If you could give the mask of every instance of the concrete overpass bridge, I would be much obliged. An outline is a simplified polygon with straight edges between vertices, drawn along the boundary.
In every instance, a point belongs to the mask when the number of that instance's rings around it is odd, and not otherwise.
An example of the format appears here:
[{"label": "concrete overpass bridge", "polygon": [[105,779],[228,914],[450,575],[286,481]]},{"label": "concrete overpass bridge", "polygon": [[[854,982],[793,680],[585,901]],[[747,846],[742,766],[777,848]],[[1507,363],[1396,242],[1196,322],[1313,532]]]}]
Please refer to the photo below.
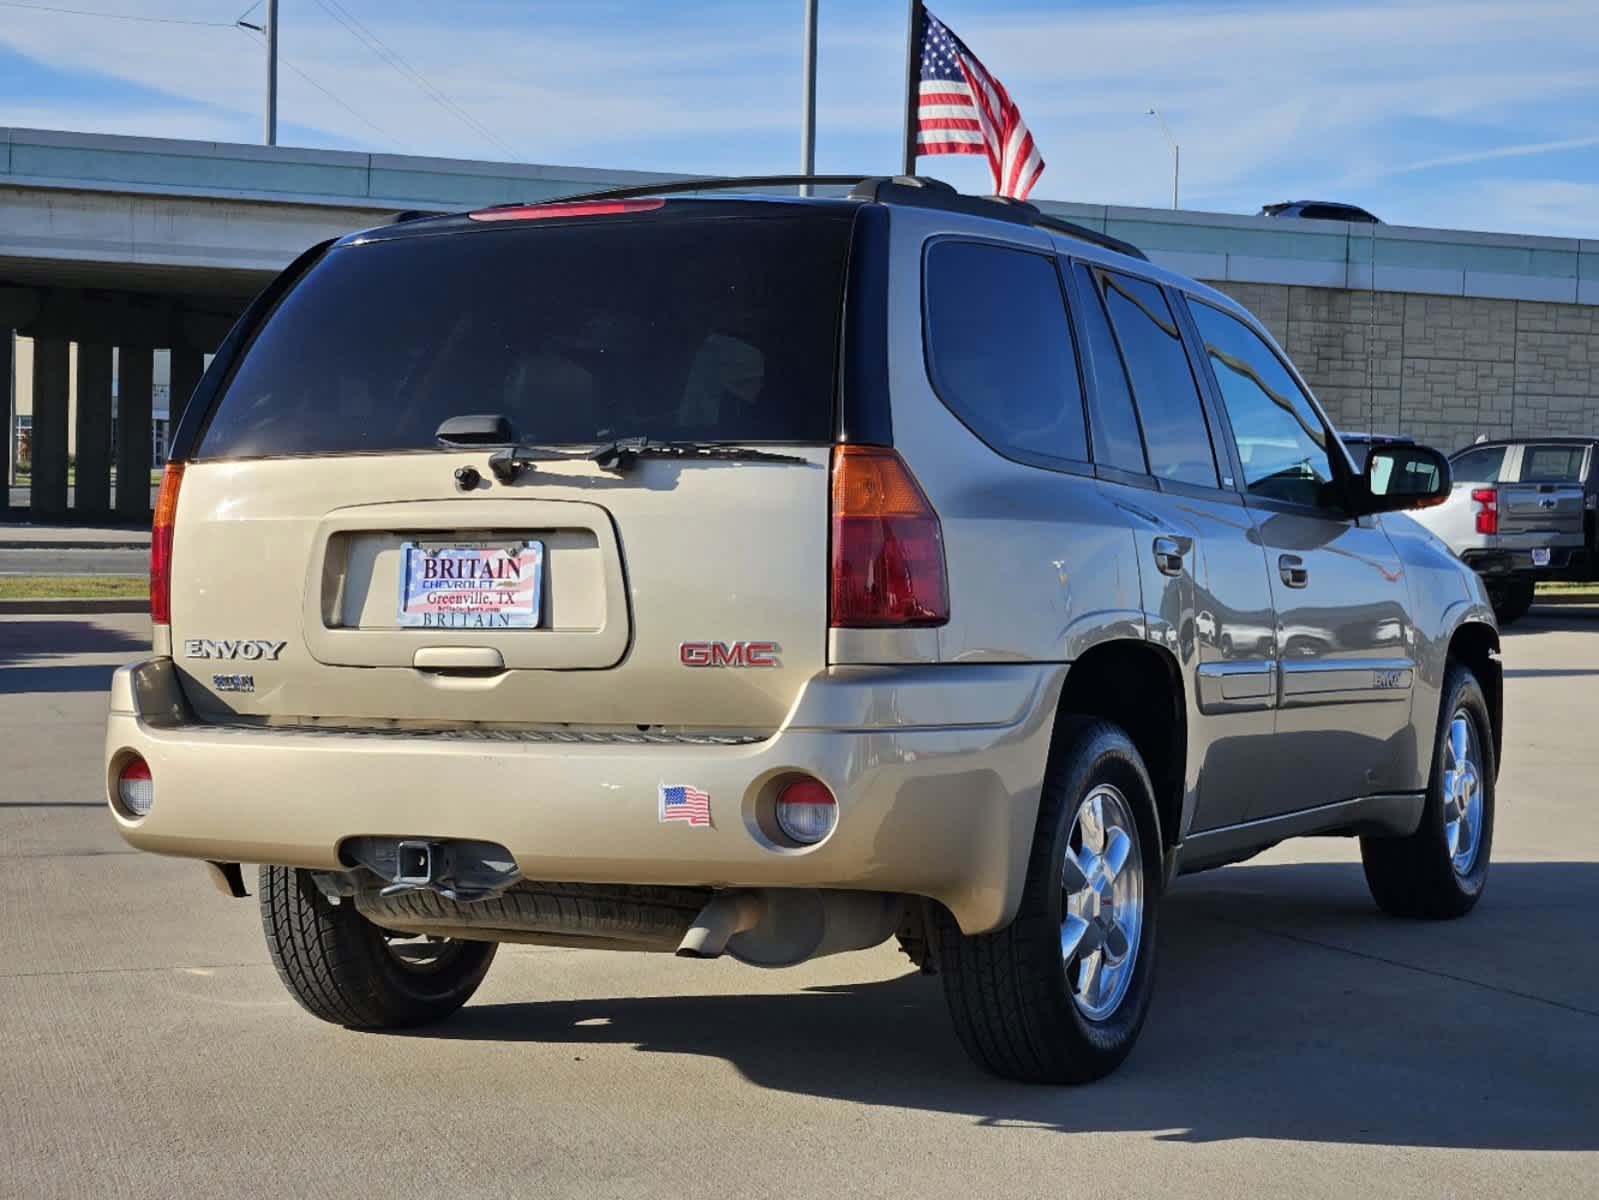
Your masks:
[{"label": "concrete overpass bridge", "polygon": [[[644,173],[0,128],[0,374],[8,481],[26,445],[31,486],[26,508],[7,506],[6,517],[42,520],[148,519],[148,474],[161,449],[151,420],[175,422],[210,353],[255,291],[305,247],[321,239],[382,222],[403,209],[445,211],[674,178]],[[1450,450],[1480,434],[1599,432],[1599,241],[1263,218],[1043,201],[1043,207],[1136,244],[1158,262],[1227,289],[1260,315],[1294,356],[1341,427],[1409,432]],[[164,411],[157,386],[166,376]]]}]

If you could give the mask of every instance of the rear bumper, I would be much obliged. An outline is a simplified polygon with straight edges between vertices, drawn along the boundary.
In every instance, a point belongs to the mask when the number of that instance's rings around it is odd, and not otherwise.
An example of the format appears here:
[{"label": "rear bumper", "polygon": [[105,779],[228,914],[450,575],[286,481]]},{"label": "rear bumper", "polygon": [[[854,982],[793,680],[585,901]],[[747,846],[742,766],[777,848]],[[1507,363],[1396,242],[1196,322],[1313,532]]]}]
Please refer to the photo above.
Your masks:
[{"label": "rear bumper", "polygon": [[[1057,700],[1067,668],[1061,664],[837,668],[810,684],[781,732],[760,742],[738,745],[582,744],[293,731],[198,724],[190,717],[169,658],[154,658],[118,670],[113,682],[106,754],[106,800],[125,840],[143,850],[202,859],[339,869],[341,843],[354,836],[457,838],[496,842],[510,849],[526,878],[561,882],[855,888],[925,895],[945,903],[967,933],[999,928],[1009,920],[1019,900]],[[825,781],[840,802],[839,826],[821,845],[800,850],[779,845],[763,831],[761,813],[779,777],[801,771]],[[111,800],[113,774],[130,751],[149,762],[157,796],[151,814],[134,821]],[[688,784],[711,794],[712,828],[658,821],[658,788]]]},{"label": "rear bumper", "polygon": [[1593,578],[1593,561],[1589,551],[1583,547],[1551,547],[1549,564],[1534,566],[1532,549],[1465,550],[1461,554],[1462,560],[1480,575],[1490,578],[1514,575],[1529,576],[1540,579]]}]

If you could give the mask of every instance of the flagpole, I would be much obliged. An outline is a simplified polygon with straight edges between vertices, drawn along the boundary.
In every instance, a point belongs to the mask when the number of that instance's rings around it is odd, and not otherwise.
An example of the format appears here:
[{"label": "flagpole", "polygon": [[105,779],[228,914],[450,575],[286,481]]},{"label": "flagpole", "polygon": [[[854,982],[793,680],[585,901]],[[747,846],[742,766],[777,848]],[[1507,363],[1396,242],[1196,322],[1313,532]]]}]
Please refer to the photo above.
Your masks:
[{"label": "flagpole", "polygon": [[917,153],[917,113],[919,102],[923,4],[921,0],[910,0],[907,33],[906,68],[906,85],[904,117],[903,175],[915,176]]},{"label": "flagpole", "polygon": [[[815,128],[818,0],[805,0],[803,34],[804,49],[803,54],[801,150],[801,174],[808,175],[815,174]],[[810,184],[801,184],[800,195],[811,195]]]}]

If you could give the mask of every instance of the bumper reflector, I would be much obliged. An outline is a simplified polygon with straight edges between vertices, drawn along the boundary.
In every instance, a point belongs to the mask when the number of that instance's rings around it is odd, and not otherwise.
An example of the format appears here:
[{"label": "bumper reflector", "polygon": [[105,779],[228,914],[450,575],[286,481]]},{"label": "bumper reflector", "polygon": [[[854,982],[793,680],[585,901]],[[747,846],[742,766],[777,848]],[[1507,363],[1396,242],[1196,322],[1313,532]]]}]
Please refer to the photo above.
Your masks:
[{"label": "bumper reflector", "polygon": [[797,843],[808,845],[820,842],[831,833],[837,823],[837,805],[833,796],[823,784],[813,779],[801,779],[787,784],[779,794],[776,809],[777,822],[783,833]]},{"label": "bumper reflector", "polygon": [[136,756],[129,759],[122,767],[117,780],[117,793],[120,804],[129,815],[139,819],[145,816],[152,810],[154,795],[153,780],[147,762]]}]

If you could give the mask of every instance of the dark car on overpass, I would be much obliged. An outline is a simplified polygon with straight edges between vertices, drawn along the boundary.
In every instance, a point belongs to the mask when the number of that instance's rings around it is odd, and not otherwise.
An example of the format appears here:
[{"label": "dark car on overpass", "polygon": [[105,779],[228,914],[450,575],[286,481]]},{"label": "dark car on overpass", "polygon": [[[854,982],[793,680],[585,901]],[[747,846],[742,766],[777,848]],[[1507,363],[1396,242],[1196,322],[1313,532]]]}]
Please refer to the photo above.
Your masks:
[{"label": "dark car on overpass", "polygon": [[1270,204],[1261,207],[1260,215],[1282,218],[1297,218],[1373,224],[1382,224],[1381,220],[1366,210],[1355,205],[1339,202],[1302,200]]}]

